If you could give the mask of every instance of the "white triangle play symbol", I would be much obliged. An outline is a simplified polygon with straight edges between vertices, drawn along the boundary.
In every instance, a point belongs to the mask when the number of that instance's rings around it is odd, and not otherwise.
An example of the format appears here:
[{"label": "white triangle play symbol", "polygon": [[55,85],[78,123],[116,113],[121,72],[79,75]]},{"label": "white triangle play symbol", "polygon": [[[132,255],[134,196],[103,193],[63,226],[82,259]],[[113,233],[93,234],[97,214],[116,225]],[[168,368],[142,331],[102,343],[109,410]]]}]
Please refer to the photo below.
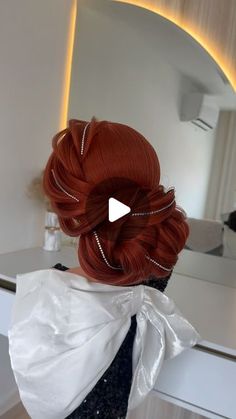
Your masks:
[{"label": "white triangle play symbol", "polygon": [[109,198],[109,204],[108,211],[109,221],[112,222],[113,222],[122,217],[131,211],[130,207],[129,207],[121,202],[114,198]]}]

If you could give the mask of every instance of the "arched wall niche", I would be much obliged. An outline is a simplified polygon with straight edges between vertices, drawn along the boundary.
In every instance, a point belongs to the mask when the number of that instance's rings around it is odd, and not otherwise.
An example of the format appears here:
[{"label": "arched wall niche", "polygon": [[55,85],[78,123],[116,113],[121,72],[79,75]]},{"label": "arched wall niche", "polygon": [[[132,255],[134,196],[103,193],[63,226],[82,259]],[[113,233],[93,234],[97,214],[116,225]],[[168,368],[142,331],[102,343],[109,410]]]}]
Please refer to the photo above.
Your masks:
[{"label": "arched wall niche", "polygon": [[192,36],[211,56],[216,62],[236,92],[236,70],[235,66],[236,58],[236,50],[235,46],[236,42],[236,2],[232,0],[223,1],[221,0],[133,0],[111,0],[117,2],[129,4],[150,10],[164,17],[177,25]]},{"label": "arched wall niche", "polygon": [[[236,2],[233,0],[222,1],[222,0],[128,0],[109,0],[115,2],[124,3],[146,9],[160,15],[175,24],[190,35],[204,48],[217,64],[221,70],[225,81],[229,83],[236,93],[236,69],[235,65],[236,59]],[[78,4],[79,0],[72,0],[71,5],[71,15],[68,36],[67,51],[67,55],[65,63],[64,84],[62,91],[62,97],[60,117],[60,128],[63,129],[66,125],[68,113],[68,107],[71,76],[72,61],[76,22],[76,16],[78,9]]]}]

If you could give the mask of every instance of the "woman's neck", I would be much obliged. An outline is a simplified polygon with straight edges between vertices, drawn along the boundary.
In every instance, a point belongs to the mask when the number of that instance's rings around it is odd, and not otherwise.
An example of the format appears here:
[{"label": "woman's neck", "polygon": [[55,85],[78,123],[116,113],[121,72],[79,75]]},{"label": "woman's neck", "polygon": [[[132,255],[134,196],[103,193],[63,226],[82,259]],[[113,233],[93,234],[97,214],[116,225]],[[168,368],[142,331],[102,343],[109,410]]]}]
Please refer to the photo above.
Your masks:
[{"label": "woman's neck", "polygon": [[85,277],[90,281],[94,281],[94,278],[93,278],[86,274],[80,266],[76,266],[78,267],[74,267],[67,270],[66,272],[71,272]]}]

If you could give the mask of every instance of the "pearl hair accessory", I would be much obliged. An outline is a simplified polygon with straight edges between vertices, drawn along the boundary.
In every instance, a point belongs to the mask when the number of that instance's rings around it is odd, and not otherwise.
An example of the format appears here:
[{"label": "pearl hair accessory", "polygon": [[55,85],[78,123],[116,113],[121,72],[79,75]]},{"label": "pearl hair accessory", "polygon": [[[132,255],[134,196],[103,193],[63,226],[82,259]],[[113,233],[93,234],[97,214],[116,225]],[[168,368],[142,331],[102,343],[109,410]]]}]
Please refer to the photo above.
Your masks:
[{"label": "pearl hair accessory", "polygon": [[[120,266],[115,267],[110,264],[107,259],[104,252],[99,239],[96,231],[93,231],[97,244],[103,259],[109,268],[117,270],[121,270],[124,269]],[[173,199],[170,204],[158,210],[151,211],[149,212],[144,212],[132,213],[129,215],[134,216],[139,216],[152,215],[160,212],[169,207],[174,203],[175,199]],[[55,181],[59,188],[67,195],[78,202],[80,201],[80,200],[66,191],[60,184],[56,178],[55,174],[53,169],[51,169]],[[167,268],[160,264],[155,260],[151,258],[147,255],[145,255],[146,258],[157,266],[168,272],[172,271],[172,268]],[[82,139],[81,144],[81,155],[83,154],[84,148],[84,142],[85,138],[86,130],[89,124],[90,123],[87,123],[83,131]],[[172,188],[168,190],[172,190],[176,189]]]}]

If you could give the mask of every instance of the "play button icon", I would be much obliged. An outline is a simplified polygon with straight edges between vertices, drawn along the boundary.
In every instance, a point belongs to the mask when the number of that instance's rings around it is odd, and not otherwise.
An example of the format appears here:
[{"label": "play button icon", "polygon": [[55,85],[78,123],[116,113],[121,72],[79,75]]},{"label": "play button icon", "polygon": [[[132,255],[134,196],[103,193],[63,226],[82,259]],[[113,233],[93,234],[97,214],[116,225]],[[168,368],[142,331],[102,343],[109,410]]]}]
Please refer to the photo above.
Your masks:
[{"label": "play button icon", "polygon": [[113,222],[127,214],[131,211],[130,207],[124,204],[118,200],[114,198],[109,198],[108,215],[109,221],[112,222]]},{"label": "play button icon", "polygon": [[141,211],[150,212],[150,205],[148,197],[148,188],[142,187],[134,181],[124,177],[108,177],[92,186],[88,194],[84,193],[85,199],[85,207],[83,208],[82,200],[80,209],[81,213],[78,217],[80,225],[83,230],[81,234],[94,234],[91,232],[96,231],[102,243],[107,242],[114,243],[119,247],[121,237],[123,242],[130,240],[143,234],[145,227],[149,221],[149,216],[142,217],[140,216],[132,216],[132,214]]}]

